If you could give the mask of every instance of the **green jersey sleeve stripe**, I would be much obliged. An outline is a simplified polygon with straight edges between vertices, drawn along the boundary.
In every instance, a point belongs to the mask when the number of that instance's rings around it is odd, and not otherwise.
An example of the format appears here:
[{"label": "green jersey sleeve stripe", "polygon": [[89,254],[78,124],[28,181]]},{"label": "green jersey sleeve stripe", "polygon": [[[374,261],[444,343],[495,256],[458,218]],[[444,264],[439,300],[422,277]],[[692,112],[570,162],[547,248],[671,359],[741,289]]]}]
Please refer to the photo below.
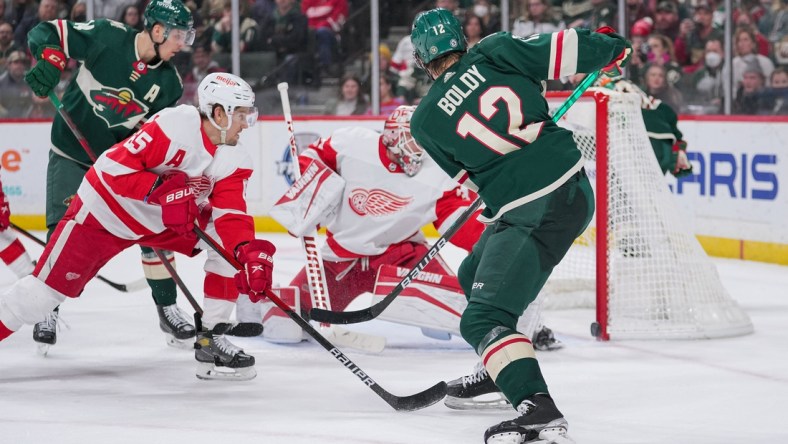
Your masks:
[{"label": "green jersey sleeve stripe", "polygon": [[573,29],[556,32],[551,34],[550,63],[548,69],[548,79],[557,79],[561,77],[571,75],[577,73],[578,47],[578,37],[577,32]]}]

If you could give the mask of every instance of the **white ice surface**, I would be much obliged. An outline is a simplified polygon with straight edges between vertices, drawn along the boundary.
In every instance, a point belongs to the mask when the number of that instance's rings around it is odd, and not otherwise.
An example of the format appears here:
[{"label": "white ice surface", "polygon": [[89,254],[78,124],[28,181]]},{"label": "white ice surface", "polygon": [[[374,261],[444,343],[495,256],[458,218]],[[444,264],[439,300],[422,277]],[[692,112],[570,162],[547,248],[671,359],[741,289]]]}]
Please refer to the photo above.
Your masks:
[{"label": "white ice surface", "polygon": [[[514,416],[514,411],[464,412],[449,410],[442,403],[417,412],[397,413],[317,344],[306,342],[296,346],[276,346],[257,338],[232,340],[257,358],[257,379],[239,383],[196,380],[192,353],[167,347],[157,325],[157,317],[148,290],[125,294],[94,280],[78,300],[65,302],[61,314],[71,328],[63,329],[47,358],[36,355],[30,325],[0,344],[0,444],[35,443],[223,444],[227,443],[480,444],[485,428]],[[554,398],[570,423],[570,433],[579,444],[608,443],[642,444],[653,443],[717,444],[734,443],[788,443],[788,267],[731,260],[715,260],[726,287],[752,317],[756,333],[740,338],[693,341],[655,341],[597,342],[588,334],[592,310],[547,311],[546,322],[567,346],[560,351],[539,353],[538,357]],[[460,338],[444,341],[424,338],[418,329],[375,321],[350,328],[387,335],[389,345],[382,355],[367,355],[346,350],[348,356],[384,388],[397,395],[414,394],[441,380],[449,380],[470,372],[477,357]],[[279,234],[274,240],[277,246],[275,279],[286,284],[303,262],[298,242]],[[138,249],[130,249],[107,265],[101,274],[118,282],[132,282],[142,277]],[[176,265],[190,289],[201,300],[203,255],[190,260],[179,255]],[[10,285],[14,279],[7,270],[0,270],[0,286]],[[456,265],[462,254],[448,246],[447,257]],[[41,249],[25,241],[34,256]],[[190,311],[187,301],[181,296],[178,304]]]}]

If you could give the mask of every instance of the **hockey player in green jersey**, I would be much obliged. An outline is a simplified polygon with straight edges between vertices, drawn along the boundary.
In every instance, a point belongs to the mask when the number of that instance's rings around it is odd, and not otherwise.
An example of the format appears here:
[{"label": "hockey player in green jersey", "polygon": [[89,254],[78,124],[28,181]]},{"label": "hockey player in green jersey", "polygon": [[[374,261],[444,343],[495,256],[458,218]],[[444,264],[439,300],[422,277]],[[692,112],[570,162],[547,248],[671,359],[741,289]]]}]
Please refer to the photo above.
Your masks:
[{"label": "hockey player in green jersey", "polygon": [[638,94],[641,98],[641,109],[645,127],[654,152],[663,174],[669,171],[677,178],[683,177],[692,173],[692,166],[688,160],[686,152],[687,144],[683,139],[683,135],[677,126],[678,118],[674,110],[662,101],[647,94],[632,82],[624,79],[620,76],[614,77],[604,77],[597,81],[600,86],[621,92]]},{"label": "hockey player in green jersey", "polygon": [[594,32],[577,28],[522,38],[503,32],[492,34],[467,51],[461,25],[447,10],[435,9],[416,16],[411,35],[415,58],[435,81],[411,118],[412,135],[446,173],[478,192],[486,207],[480,219],[489,225],[459,269],[458,278],[469,301],[460,323],[461,334],[480,356],[485,370],[478,376],[497,386],[521,415],[487,429],[484,438],[487,444],[518,443],[573,443],[567,435],[567,423],[550,396],[529,338],[515,330],[517,321],[576,238],[587,227],[594,209],[593,193],[582,166],[584,162],[569,130],[558,127],[550,117],[541,82],[580,72],[591,72],[613,65],[624,65],[631,51],[630,44],[607,27]]},{"label": "hockey player in green jersey", "polygon": [[[145,29],[139,32],[118,22],[104,19],[84,23],[59,20],[40,23],[28,33],[28,44],[38,63],[24,76],[36,96],[46,97],[57,84],[69,58],[78,59],[79,65],[62,99],[64,108],[78,125],[92,151],[98,156],[113,145],[131,135],[144,120],[162,109],[175,105],[184,90],[175,67],[168,62],[176,53],[194,41],[193,19],[189,10],[180,0],[151,0],[144,12]],[[47,176],[46,222],[50,234],[63,216],[83,177],[93,162],[61,116],[57,115],[53,121]],[[162,329],[167,337],[168,344],[191,348],[190,338],[195,337],[195,330],[184,313],[176,305],[176,285],[151,249],[143,247],[143,269],[153,292]],[[57,309],[45,320],[35,325],[34,338],[44,349],[56,342]],[[171,252],[164,252],[170,260],[174,259]]]}]

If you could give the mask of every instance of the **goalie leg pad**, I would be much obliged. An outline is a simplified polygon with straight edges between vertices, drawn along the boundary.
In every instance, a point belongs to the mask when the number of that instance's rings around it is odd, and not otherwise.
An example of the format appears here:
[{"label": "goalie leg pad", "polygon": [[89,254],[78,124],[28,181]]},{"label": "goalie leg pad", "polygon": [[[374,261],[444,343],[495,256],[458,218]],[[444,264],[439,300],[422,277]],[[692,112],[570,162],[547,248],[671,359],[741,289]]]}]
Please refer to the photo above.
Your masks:
[{"label": "goalie leg pad", "polygon": [[[455,276],[435,273],[421,272],[411,282],[378,318],[382,320],[419,327],[427,336],[447,339],[446,333],[460,335],[460,318],[468,303]],[[394,288],[408,273],[410,269],[387,265],[383,265],[379,268],[377,279],[373,293],[375,298],[384,297],[391,292]]]},{"label": "goalie leg pad", "polygon": [[[304,333],[302,328],[297,324],[282,310],[269,301],[261,302],[262,306],[263,338],[270,342],[274,343],[287,344],[298,343],[304,340]],[[300,314],[300,292],[298,287],[287,286],[285,287],[276,287],[271,289],[280,299],[291,307],[296,313]]]}]

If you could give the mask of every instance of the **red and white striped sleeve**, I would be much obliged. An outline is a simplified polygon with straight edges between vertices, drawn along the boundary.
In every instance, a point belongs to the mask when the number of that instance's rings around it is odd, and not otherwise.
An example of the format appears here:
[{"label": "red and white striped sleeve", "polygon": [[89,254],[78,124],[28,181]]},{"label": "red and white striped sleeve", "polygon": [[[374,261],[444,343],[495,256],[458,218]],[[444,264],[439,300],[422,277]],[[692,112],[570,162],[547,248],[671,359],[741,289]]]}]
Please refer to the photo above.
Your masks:
[{"label": "red and white striped sleeve", "polygon": [[253,171],[250,169],[238,168],[230,175],[217,181],[209,198],[215,227],[223,246],[230,251],[234,251],[237,245],[243,242],[247,242],[255,238],[254,223],[253,218],[247,214],[247,204],[245,198],[245,187]]}]

